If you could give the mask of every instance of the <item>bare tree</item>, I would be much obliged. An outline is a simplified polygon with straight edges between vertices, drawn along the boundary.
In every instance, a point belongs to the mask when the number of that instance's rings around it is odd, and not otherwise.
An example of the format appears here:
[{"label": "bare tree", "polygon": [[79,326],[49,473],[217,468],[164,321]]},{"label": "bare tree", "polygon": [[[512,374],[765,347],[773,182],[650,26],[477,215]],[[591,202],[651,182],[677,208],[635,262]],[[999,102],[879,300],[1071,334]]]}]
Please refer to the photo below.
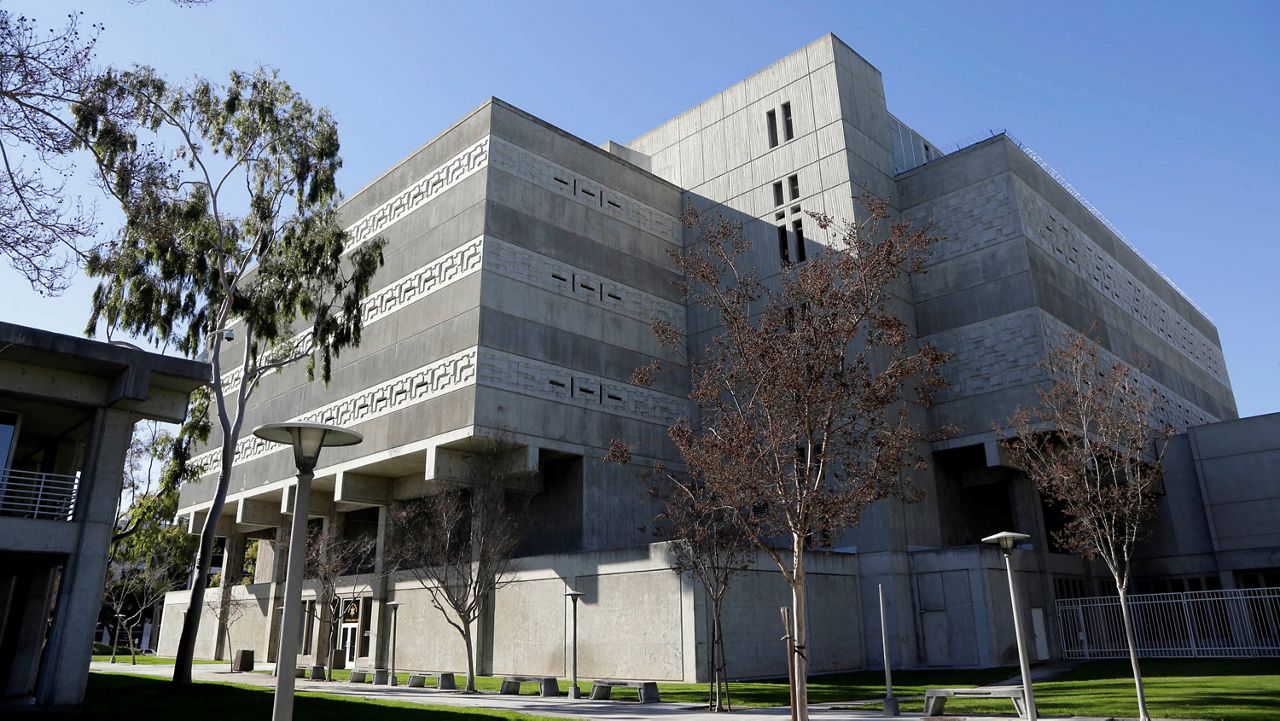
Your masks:
[{"label": "bare tree", "polygon": [[[709,664],[710,672],[709,709],[718,712],[731,710],[731,706],[722,619],[723,603],[735,575],[747,567],[755,555],[756,545],[742,529],[734,508],[717,497],[707,485],[671,471],[663,463],[655,463],[652,470],[660,482],[650,491],[661,505],[661,511],[654,521],[654,534],[668,542],[674,557],[673,569],[680,573],[687,573],[701,584],[711,605],[711,624],[709,628]],[[604,460],[626,465],[632,461],[628,444],[615,440]]]},{"label": "bare tree", "polygon": [[88,35],[82,34],[81,13],[68,14],[66,24],[42,33],[35,20],[0,8],[0,214],[0,255],[42,295],[58,295],[67,287],[75,262],[86,253],[82,246],[97,230],[94,210],[66,195],[66,183],[73,170],[70,156],[78,144],[68,109],[92,83],[94,48],[101,25],[90,25]]},{"label": "bare tree", "polygon": [[[777,279],[767,279],[743,261],[750,244],[740,225],[718,217],[705,221],[692,207],[685,212],[685,226],[701,229],[697,245],[673,258],[683,274],[685,296],[716,314],[720,327],[691,367],[693,400],[701,414],[698,423],[681,418],[669,431],[688,475],[731,513],[744,534],[773,561],[792,591],[794,716],[807,720],[808,637],[805,586],[805,550],[826,547],[857,522],[869,505],[891,496],[911,501],[920,494],[910,483],[911,472],[924,468],[923,438],[913,406],[927,406],[943,381],[936,371],[948,356],[915,339],[899,313],[894,291],[921,269],[936,239],[927,230],[891,222],[887,201],[863,194],[864,222],[840,224],[823,215],[810,216],[828,235],[828,245],[801,263],[783,262]],[[675,349],[685,342],[680,331],[660,321],[653,324],[658,340]],[[649,383],[660,367],[655,362],[636,371],[632,383]]]},{"label": "bare tree", "polygon": [[339,626],[335,619],[339,612],[341,599],[338,590],[341,580],[361,573],[372,564],[376,551],[376,538],[371,534],[363,534],[350,538],[334,531],[331,523],[310,534],[305,560],[305,577],[316,584],[317,594],[315,608],[321,631],[328,640],[328,651],[326,679],[332,681],[332,673],[338,640]]},{"label": "bare tree", "polygon": [[1067,523],[1054,537],[1059,546],[1086,558],[1103,560],[1112,575],[1118,592],[1141,720],[1149,720],[1127,593],[1134,548],[1147,535],[1162,488],[1161,456],[1175,429],[1156,420],[1161,400],[1153,385],[1143,382],[1141,358],[1133,366],[1118,360],[1109,364],[1100,360],[1099,344],[1085,335],[1070,332],[1065,342],[1052,349],[1041,364],[1050,382],[1038,390],[1039,405],[1034,409],[1018,408],[1007,429],[996,427],[1011,464],[1027,474],[1047,500],[1062,510]]},{"label": "bare tree", "polygon": [[220,629],[226,643],[230,669],[234,670],[235,657],[232,648],[232,629],[234,625],[243,615],[245,611],[244,604],[231,599],[229,593],[218,593],[215,598],[205,600],[204,605],[213,616],[215,623],[215,629]]},{"label": "bare tree", "polygon": [[477,448],[466,460],[466,472],[459,485],[435,489],[423,498],[406,501],[391,508],[393,536],[389,554],[393,568],[411,573],[430,594],[432,604],[462,639],[467,657],[467,682],[463,692],[476,692],[472,626],[497,589],[509,582],[508,573],[511,559],[520,541],[528,518],[528,495],[506,489],[509,467],[503,454],[508,445],[500,439],[479,439]]}]

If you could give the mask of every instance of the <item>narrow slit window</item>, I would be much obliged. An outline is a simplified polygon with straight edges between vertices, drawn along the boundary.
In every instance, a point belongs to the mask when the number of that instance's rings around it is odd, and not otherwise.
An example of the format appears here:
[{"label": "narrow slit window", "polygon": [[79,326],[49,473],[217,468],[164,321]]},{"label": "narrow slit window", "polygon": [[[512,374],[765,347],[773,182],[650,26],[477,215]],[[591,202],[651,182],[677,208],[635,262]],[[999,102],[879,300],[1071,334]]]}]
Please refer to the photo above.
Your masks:
[{"label": "narrow slit window", "polygon": [[796,242],[796,263],[804,262],[806,258],[805,238],[803,233],[802,220],[795,220],[793,224],[793,229]]},{"label": "narrow slit window", "polygon": [[778,235],[780,259],[784,265],[790,262],[788,235],[786,224],[777,227]]},{"label": "narrow slit window", "polygon": [[769,147],[774,149],[778,144],[778,136],[776,114],[775,110],[769,110],[766,114],[768,136],[769,140]]},{"label": "narrow slit window", "polygon": [[773,190],[775,207],[783,205],[785,201],[783,193],[783,182],[778,181],[773,184]]},{"label": "narrow slit window", "polygon": [[786,216],[786,211],[778,211],[775,215],[775,220],[784,220]]},{"label": "narrow slit window", "polygon": [[784,139],[788,141],[794,138],[794,132],[791,106],[789,102],[782,104],[783,127]]},{"label": "narrow slit window", "polygon": [[799,198],[800,194],[798,175],[791,175],[788,180],[791,200],[795,200]]}]

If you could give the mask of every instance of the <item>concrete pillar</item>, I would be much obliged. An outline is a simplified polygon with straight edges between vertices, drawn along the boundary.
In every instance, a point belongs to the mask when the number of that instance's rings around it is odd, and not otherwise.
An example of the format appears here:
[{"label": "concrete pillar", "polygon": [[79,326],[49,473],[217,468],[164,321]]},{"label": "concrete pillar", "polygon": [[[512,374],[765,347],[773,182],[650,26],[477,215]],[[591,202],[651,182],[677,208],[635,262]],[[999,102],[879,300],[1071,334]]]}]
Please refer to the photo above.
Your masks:
[{"label": "concrete pillar", "polygon": [[44,569],[28,569],[21,571],[13,578],[11,612],[14,618],[6,619],[6,625],[12,622],[17,629],[13,655],[8,667],[9,675],[3,690],[4,696],[30,696],[35,690],[47,626],[46,622],[53,599],[53,593],[58,568],[52,565]]},{"label": "concrete pillar", "polygon": [[230,630],[227,625],[227,620],[231,615],[230,610],[232,590],[239,582],[243,574],[244,557],[246,540],[243,533],[235,532],[225,538],[224,546],[223,567],[219,592],[219,602],[216,623],[216,633],[213,658],[217,660],[229,659],[233,649],[229,648],[231,642],[229,638]]},{"label": "concrete pillar", "polygon": [[113,409],[98,409],[95,413],[80,481],[74,519],[78,534],[75,551],[68,560],[60,581],[55,610],[56,615],[45,650],[36,697],[38,705],[63,706],[78,704],[83,697],[88,675],[83,672],[92,654],[93,633],[99,610],[121,484],[120,480],[136,417],[129,412]]},{"label": "concrete pillar", "polygon": [[[267,662],[275,662],[278,656],[279,636],[281,617],[281,608],[284,600],[284,585],[286,565],[286,551],[290,530],[287,521],[276,527],[275,538],[270,544],[269,578],[265,581],[270,583],[264,628],[265,658]],[[259,548],[258,562],[260,566],[264,561],[266,548]]]},{"label": "concrete pillar", "polygon": [[390,523],[388,507],[382,505],[379,509],[375,551],[375,579],[371,586],[371,595],[372,599],[370,627],[374,636],[372,646],[374,668],[386,668],[389,663],[390,639],[390,615],[384,604],[387,599],[390,580],[388,572],[388,538]]}]

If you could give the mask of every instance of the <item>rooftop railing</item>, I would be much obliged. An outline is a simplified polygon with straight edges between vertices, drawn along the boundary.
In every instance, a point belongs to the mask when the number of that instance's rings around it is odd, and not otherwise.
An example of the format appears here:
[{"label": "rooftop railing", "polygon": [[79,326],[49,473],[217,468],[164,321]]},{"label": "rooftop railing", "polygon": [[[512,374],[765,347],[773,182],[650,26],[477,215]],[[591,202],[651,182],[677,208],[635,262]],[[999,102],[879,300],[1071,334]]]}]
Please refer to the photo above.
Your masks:
[{"label": "rooftop railing", "polygon": [[11,470],[0,471],[0,516],[12,516],[62,521],[72,521],[78,490],[79,475],[68,475]]},{"label": "rooftop railing", "polygon": [[1110,231],[1132,252],[1158,275],[1185,301],[1208,320],[1212,322],[1213,318],[1168,276],[1164,273],[1149,259],[1140,252],[1110,220],[1055,169],[1032,149],[1006,130],[997,130],[993,129],[984,134],[974,135],[957,142],[950,146],[950,152],[955,152],[992,137],[1003,134],[1030,159],[1035,163]]}]

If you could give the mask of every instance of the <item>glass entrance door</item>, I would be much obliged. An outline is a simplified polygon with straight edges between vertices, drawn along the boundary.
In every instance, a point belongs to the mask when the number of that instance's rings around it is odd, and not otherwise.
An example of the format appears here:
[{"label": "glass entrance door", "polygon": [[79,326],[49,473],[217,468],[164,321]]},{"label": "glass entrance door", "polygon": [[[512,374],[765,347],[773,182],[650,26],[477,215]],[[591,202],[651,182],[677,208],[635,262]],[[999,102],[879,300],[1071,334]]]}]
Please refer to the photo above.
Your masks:
[{"label": "glass entrance door", "polygon": [[353,665],[357,659],[359,633],[358,632],[358,624],[344,623],[341,628],[341,647],[348,665]]}]

